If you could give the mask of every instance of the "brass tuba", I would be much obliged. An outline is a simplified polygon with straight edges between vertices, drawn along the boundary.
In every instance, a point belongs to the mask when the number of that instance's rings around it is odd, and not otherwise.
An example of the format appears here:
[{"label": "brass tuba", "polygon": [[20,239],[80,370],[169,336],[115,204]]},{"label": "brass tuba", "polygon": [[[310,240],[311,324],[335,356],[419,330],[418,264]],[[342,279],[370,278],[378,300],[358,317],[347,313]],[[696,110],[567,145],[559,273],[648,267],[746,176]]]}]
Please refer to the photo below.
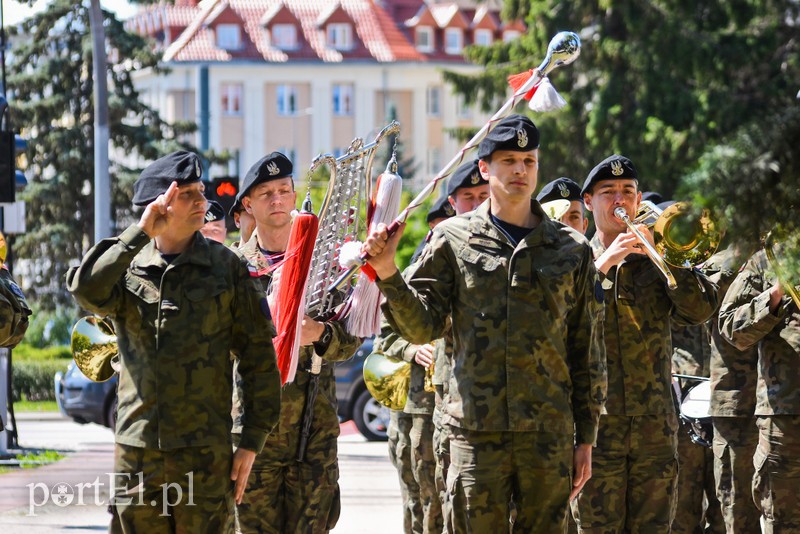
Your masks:
[{"label": "brass tuba", "polygon": [[119,369],[118,347],[117,340],[112,326],[103,319],[93,316],[88,316],[80,319],[73,327],[71,337],[71,351],[76,365],[85,376],[95,382],[103,382],[109,380]]},{"label": "brass tuba", "polygon": [[764,251],[771,266],[783,287],[786,294],[790,296],[797,308],[800,309],[800,290],[797,285],[793,284],[788,277],[787,270],[783,260],[786,251],[781,249],[785,244],[786,240],[777,238],[774,230],[768,233],[764,239]]},{"label": "brass tuba", "polygon": [[[712,217],[708,209],[703,209],[697,214],[687,202],[676,202],[663,211],[650,201],[642,201],[632,221],[622,207],[617,207],[614,211],[615,216],[624,221],[630,230],[639,238],[646,253],[666,279],[671,290],[678,286],[668,266],[669,265],[680,268],[690,268],[701,263],[711,257],[718,247],[722,237],[720,226]],[[655,246],[652,246],[636,227],[640,223],[652,228]]]}]

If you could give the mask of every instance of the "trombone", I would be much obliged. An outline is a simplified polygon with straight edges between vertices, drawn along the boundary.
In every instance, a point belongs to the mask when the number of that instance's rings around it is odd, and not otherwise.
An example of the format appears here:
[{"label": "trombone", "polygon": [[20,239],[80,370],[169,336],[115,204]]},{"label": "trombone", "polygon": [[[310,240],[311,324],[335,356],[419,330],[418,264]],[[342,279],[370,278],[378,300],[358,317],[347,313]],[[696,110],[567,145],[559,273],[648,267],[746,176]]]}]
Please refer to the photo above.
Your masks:
[{"label": "trombone", "polygon": [[76,365],[85,376],[95,382],[103,382],[109,380],[120,368],[117,338],[111,325],[103,319],[93,316],[88,316],[80,319],[73,327],[71,337],[71,351]]},{"label": "trombone", "polygon": [[[628,227],[639,239],[646,253],[666,279],[669,288],[674,290],[678,287],[674,277],[668,265],[680,268],[690,268],[710,258],[718,247],[722,237],[722,232],[707,209],[703,209],[698,216],[687,202],[676,202],[663,211],[650,201],[642,201],[632,221],[623,207],[617,207],[614,211],[614,215],[626,223]],[[643,224],[653,229],[654,247],[635,226],[639,224]]]},{"label": "trombone", "polygon": [[800,291],[796,285],[792,284],[787,275],[787,270],[783,264],[782,257],[777,256],[776,251],[780,252],[786,240],[779,240],[776,236],[775,230],[768,232],[764,239],[764,251],[771,266],[783,287],[786,294],[790,296],[797,308],[800,309]]}]

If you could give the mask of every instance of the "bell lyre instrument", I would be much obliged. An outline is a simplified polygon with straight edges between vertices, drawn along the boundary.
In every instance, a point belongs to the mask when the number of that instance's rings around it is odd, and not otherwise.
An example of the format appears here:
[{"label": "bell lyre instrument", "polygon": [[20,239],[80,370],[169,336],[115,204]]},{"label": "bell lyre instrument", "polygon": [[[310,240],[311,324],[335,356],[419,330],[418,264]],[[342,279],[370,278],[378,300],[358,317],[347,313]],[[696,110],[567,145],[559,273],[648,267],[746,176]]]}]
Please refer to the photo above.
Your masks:
[{"label": "bell lyre instrument", "polygon": [[[467,152],[477,147],[480,143],[499,121],[511,114],[515,106],[524,98],[526,94],[543,80],[551,71],[560,66],[570,64],[579,56],[581,44],[579,36],[572,32],[560,32],[551,39],[544,59],[534,73],[503,105],[475,135],[462,148],[459,152],[420,192],[387,228],[387,232],[391,235],[406,221],[411,211],[419,207],[434,190],[438,183],[449,176],[464,160]],[[331,291],[345,284],[361,266],[366,263],[368,257],[365,252],[356,263],[342,273],[327,289]]]},{"label": "bell lyre instrument", "polygon": [[[712,217],[707,209],[701,209],[698,215],[688,203],[676,202],[663,211],[650,201],[642,201],[633,221],[622,206],[615,208],[614,215],[625,223],[631,232],[637,236],[645,253],[665,278],[670,289],[677,289],[677,283],[669,267],[691,268],[710,258],[718,247],[722,237],[720,226]],[[636,226],[642,224],[653,229],[654,246]]]}]

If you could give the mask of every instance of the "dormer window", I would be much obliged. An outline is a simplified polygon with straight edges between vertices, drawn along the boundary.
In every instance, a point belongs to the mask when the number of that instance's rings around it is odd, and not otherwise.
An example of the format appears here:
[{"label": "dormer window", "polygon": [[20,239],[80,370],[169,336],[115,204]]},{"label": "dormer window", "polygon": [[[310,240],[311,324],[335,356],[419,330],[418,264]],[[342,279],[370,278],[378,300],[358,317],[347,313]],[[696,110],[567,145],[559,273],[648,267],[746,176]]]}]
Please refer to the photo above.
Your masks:
[{"label": "dormer window", "polygon": [[353,41],[352,28],[351,24],[345,23],[332,23],[327,25],[327,45],[331,48],[342,51],[351,50],[353,47]]},{"label": "dormer window", "polygon": [[276,48],[283,50],[293,50],[298,47],[297,32],[297,27],[293,24],[274,24],[271,29],[270,33],[271,37],[271,45]]},{"label": "dormer window", "polygon": [[482,46],[490,46],[493,41],[493,32],[488,29],[476,29],[474,35],[474,44]]},{"label": "dormer window", "polygon": [[521,34],[519,31],[513,30],[507,30],[503,32],[503,40],[506,44],[507,43],[511,42],[519,38]]},{"label": "dormer window", "polygon": [[449,54],[461,54],[463,49],[463,33],[461,29],[457,28],[445,28],[445,52]]},{"label": "dormer window", "polygon": [[217,46],[225,50],[239,50],[241,46],[240,26],[236,24],[218,24],[216,28]]},{"label": "dormer window", "polygon": [[418,26],[415,33],[416,37],[416,49],[422,52],[428,53],[433,51],[434,47],[434,35],[432,27],[424,26]]}]

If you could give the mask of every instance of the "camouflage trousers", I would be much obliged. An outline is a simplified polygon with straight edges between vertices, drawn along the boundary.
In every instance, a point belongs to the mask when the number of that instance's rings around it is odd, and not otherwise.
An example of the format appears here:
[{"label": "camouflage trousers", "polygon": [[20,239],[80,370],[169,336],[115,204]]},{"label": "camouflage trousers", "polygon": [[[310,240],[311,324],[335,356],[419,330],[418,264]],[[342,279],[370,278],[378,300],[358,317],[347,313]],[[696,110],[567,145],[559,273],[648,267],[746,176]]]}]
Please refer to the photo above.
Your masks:
[{"label": "camouflage trousers", "polygon": [[472,431],[450,426],[450,462],[447,484],[445,527],[448,533],[499,533],[512,531],[509,522],[511,513],[510,502],[514,503],[516,510],[513,532],[550,534],[565,531],[568,499],[571,488],[573,453],[573,436],[547,432],[486,432]]},{"label": "camouflage trousers", "polygon": [[422,533],[427,534],[441,534],[443,529],[443,523],[441,502],[437,491],[435,478],[436,472],[436,464],[433,439],[434,427],[431,414],[416,414],[412,414],[412,426],[410,434],[412,453],[411,457],[414,477],[419,489],[420,500],[423,516],[423,526]]},{"label": "camouflage trousers", "polygon": [[303,534],[325,533],[332,529],[338,520],[340,511],[339,472],[337,455],[338,421],[333,421],[331,425],[312,425],[304,462],[296,461],[300,431],[282,433],[274,431],[269,435],[263,449],[254,462],[242,503],[237,506],[238,525],[243,534],[256,533],[282,534],[288,532]]},{"label": "camouflage trousers", "polygon": [[234,529],[234,510],[233,486],[230,477],[232,454],[230,443],[217,447],[192,447],[163,451],[117,444],[114,457],[115,486],[113,490],[111,532],[129,534],[146,532],[173,533],[232,533]]},{"label": "camouflage trousers", "polygon": [[755,471],[752,487],[754,499],[765,520],[765,534],[782,533],[800,533],[800,506],[798,506],[798,494],[800,494],[800,416],[786,415],[758,417],[759,441],[753,460]]},{"label": "camouflage trousers", "polygon": [[753,460],[758,441],[758,430],[754,417],[713,417],[714,433],[713,443],[714,461],[714,468],[717,497],[721,504],[721,508],[728,534],[744,534],[760,532],[760,512],[753,501],[752,482],[754,473]]},{"label": "camouflage trousers", "polygon": [[446,504],[447,504],[446,493],[446,486],[447,474],[450,462],[449,438],[450,434],[449,427],[445,426],[441,424],[441,412],[435,408],[433,418],[434,427],[433,438],[435,458],[435,485],[441,506],[443,517],[447,515]]},{"label": "camouflage trousers", "polygon": [[392,410],[389,425],[387,430],[389,453],[390,459],[398,473],[403,505],[404,530],[405,534],[417,534],[422,532],[423,524],[423,514],[420,499],[420,491],[414,476],[412,464],[412,451],[410,435],[412,424],[412,416],[401,411]]},{"label": "camouflage trousers", "polygon": [[712,449],[693,443],[686,428],[681,423],[678,435],[678,457],[679,469],[678,473],[676,514],[672,524],[672,534],[725,534],[726,530],[716,493],[714,477],[714,457]]},{"label": "camouflage trousers", "polygon": [[668,533],[675,513],[677,472],[677,416],[672,414],[637,416],[601,415],[596,446],[592,453],[592,476],[571,506],[580,533],[605,534],[628,532],[635,533]]}]

